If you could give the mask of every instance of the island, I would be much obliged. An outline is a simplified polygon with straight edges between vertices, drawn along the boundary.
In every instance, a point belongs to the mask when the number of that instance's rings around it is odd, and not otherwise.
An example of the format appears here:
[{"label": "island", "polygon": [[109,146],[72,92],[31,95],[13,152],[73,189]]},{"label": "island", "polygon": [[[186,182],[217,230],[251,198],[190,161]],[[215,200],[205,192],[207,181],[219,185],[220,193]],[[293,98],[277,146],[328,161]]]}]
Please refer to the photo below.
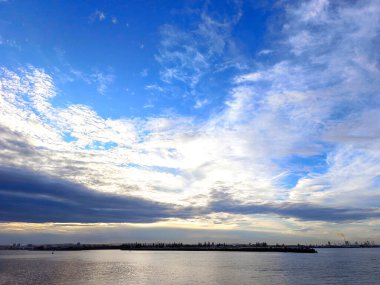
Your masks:
[{"label": "island", "polygon": [[139,250],[162,251],[205,251],[246,252],[280,252],[303,253],[318,253],[313,247],[302,245],[278,245],[280,244],[272,245],[268,245],[267,243],[243,244],[236,244],[214,243],[203,243],[194,244],[172,243],[130,243],[122,244],[120,250]]}]

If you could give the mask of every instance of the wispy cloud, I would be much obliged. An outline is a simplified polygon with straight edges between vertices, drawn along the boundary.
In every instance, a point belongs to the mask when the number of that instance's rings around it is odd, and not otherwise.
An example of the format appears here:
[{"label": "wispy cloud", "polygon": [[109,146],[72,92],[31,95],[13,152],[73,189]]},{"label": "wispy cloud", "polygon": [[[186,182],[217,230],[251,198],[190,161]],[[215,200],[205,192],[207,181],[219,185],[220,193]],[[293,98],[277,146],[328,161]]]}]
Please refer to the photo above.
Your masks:
[{"label": "wispy cloud", "polygon": [[140,76],[143,77],[147,77],[148,75],[149,70],[148,69],[144,69],[140,72]]},{"label": "wispy cloud", "polygon": [[97,10],[90,16],[90,19],[93,21],[97,20],[100,21],[104,21],[106,19],[106,15],[103,11]]},{"label": "wispy cloud", "polygon": [[90,22],[98,21],[99,22],[111,23],[115,25],[118,24],[119,21],[117,17],[112,15],[107,14],[105,11],[97,10],[92,14],[90,16]]},{"label": "wispy cloud", "polygon": [[150,84],[146,86],[145,85],[145,90],[156,91],[160,92],[164,92],[164,88],[157,84]]},{"label": "wispy cloud", "polygon": [[113,83],[115,79],[115,75],[113,70],[109,67],[104,70],[98,68],[94,68],[89,72],[82,71],[75,67],[67,61],[66,56],[66,51],[59,47],[55,47],[54,51],[57,57],[61,64],[61,68],[55,67],[55,75],[60,81],[64,83],[68,82],[81,81],[87,84],[91,85],[95,85],[97,92],[103,95],[107,92],[107,90]]},{"label": "wispy cloud", "polygon": [[199,100],[196,100],[194,107],[196,109],[197,109],[201,108],[209,103],[210,102],[206,99],[202,99],[204,100],[197,99]]},{"label": "wispy cloud", "polygon": [[8,47],[17,48],[19,49],[20,47],[16,42],[15,40],[11,39],[6,39],[2,37],[4,36],[0,35],[0,46],[4,46]]},{"label": "wispy cloud", "polygon": [[97,85],[97,91],[102,95],[104,95],[106,92],[110,84],[112,84],[114,80],[114,75],[110,73],[105,73],[97,71],[90,75],[91,80]]},{"label": "wispy cloud", "polygon": [[216,19],[209,15],[207,9],[207,4],[199,16],[199,22],[194,30],[188,31],[172,25],[163,25],[160,29],[162,39],[159,52],[156,56],[156,60],[162,65],[161,76],[163,81],[169,83],[175,81],[180,81],[194,88],[206,74],[210,74],[218,70],[234,67],[238,69],[241,63],[236,61],[237,57],[234,40],[231,35],[232,30],[239,20],[241,16],[240,4],[234,4],[237,12],[221,19]]}]

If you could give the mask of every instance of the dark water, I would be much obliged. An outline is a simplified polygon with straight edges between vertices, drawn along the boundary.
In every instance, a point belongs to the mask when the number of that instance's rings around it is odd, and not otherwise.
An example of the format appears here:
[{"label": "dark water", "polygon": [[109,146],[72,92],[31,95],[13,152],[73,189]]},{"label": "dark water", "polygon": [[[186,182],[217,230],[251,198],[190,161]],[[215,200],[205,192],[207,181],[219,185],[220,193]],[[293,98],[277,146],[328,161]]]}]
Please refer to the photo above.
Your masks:
[{"label": "dark water", "polygon": [[166,252],[144,251],[139,252],[114,250],[71,252],[58,252],[54,254],[50,252],[0,251],[0,284],[296,284],[380,284],[380,248],[377,249],[320,249],[318,254],[271,253],[239,252]]}]

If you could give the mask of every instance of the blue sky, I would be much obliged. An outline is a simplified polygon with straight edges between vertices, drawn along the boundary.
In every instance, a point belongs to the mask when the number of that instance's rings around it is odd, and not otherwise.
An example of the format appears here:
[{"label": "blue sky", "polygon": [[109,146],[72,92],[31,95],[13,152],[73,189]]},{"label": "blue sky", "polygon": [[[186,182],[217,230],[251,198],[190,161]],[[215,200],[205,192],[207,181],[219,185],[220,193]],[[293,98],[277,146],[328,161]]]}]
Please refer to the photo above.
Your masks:
[{"label": "blue sky", "polygon": [[276,242],[304,242],[340,240],[342,232],[350,239],[380,241],[380,149],[380,98],[378,89],[380,78],[379,34],[380,8],[378,1],[208,1],[27,1],[0,1],[0,212],[1,243],[79,239],[94,241],[122,241],[126,239],[154,240],[154,235],[166,240],[197,241],[202,238],[220,241],[254,241],[258,239]]}]

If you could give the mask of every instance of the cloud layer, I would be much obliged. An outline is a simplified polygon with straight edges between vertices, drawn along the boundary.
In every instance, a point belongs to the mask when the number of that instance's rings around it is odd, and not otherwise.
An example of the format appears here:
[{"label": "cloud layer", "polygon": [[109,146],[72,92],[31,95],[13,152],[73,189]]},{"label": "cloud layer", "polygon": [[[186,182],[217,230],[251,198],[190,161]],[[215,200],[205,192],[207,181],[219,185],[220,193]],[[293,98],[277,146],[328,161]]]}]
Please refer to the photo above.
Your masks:
[{"label": "cloud layer", "polygon": [[0,179],[1,191],[0,189],[1,222],[21,222],[44,223],[48,222],[63,223],[100,223],[153,222],[164,218],[176,216],[181,217],[186,217],[186,210],[177,213],[173,206],[150,201],[144,199],[100,192],[92,191],[81,185],[70,182],[54,177],[49,177],[23,169],[7,168],[0,168]]},{"label": "cloud layer", "polygon": [[177,206],[129,196],[106,193],[91,190],[81,185],[58,178],[44,175],[20,168],[9,168],[1,167],[0,172],[0,197],[1,215],[0,222],[59,223],[148,223],[171,219],[193,219],[202,215],[226,213],[244,215],[269,214],[287,218],[293,218],[310,221],[321,221],[336,222],[355,221],[380,217],[380,211],[376,210],[332,208],[298,203],[244,203],[233,199],[223,191],[214,191],[211,196],[210,202],[207,206],[195,208]]},{"label": "cloud layer", "polygon": [[[260,215],[270,216],[273,221],[280,217],[291,231],[302,222],[353,223],[357,222],[370,224],[379,219],[380,195],[380,119],[380,59],[378,49],[380,16],[380,6],[377,1],[359,1],[355,3],[320,1],[280,5],[281,22],[272,23],[276,30],[270,45],[250,60],[242,60],[232,37],[233,29],[244,15],[239,4],[235,16],[216,20],[203,10],[199,15],[200,23],[187,31],[172,24],[160,27],[161,40],[156,58],[160,65],[160,76],[163,86],[175,85],[178,81],[198,99],[194,107],[200,109],[218,95],[211,93],[197,98],[196,87],[206,74],[234,66],[234,71],[228,82],[229,90],[220,106],[205,117],[172,113],[147,117],[114,119],[102,116],[88,105],[76,104],[56,105],[54,100],[60,93],[51,74],[36,66],[0,69],[0,192],[2,221],[45,222],[153,222],[165,219],[200,220],[204,218],[218,224],[223,213],[231,215],[231,223],[244,227],[239,215],[253,221]],[[89,78],[98,85],[102,94],[114,77],[99,72]],[[94,14],[94,20],[105,20],[99,11]],[[148,85],[157,89],[161,85]]]}]

